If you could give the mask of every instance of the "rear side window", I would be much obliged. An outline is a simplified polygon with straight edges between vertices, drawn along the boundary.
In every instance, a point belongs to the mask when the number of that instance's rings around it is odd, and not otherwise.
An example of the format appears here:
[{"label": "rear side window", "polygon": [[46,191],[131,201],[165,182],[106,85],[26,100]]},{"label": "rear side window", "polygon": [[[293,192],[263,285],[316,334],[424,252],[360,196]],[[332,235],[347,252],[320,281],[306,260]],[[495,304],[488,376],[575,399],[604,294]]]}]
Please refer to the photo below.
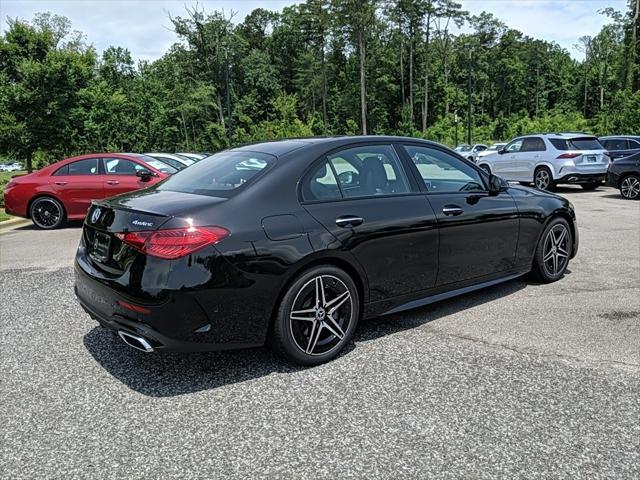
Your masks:
[{"label": "rear side window", "polygon": [[369,145],[350,148],[327,157],[335,170],[340,188],[345,198],[368,197],[383,195],[403,194],[410,191],[408,182],[399,160],[391,145]]},{"label": "rear side window", "polygon": [[313,169],[311,173],[306,177],[302,184],[302,196],[305,201],[328,201],[340,199],[342,198],[338,185],[338,181],[330,165],[325,161]]},{"label": "rear side window", "polygon": [[640,142],[630,139],[628,140],[629,144],[629,149],[635,149],[640,148]]},{"label": "rear side window", "polygon": [[608,149],[609,150],[625,150],[628,148],[626,139],[609,139],[601,142],[604,148]]},{"label": "rear side window", "polygon": [[55,172],[54,176],[77,175],[96,175],[99,173],[98,168],[98,158],[94,158],[90,159],[81,160],[70,163],[59,169]]},{"label": "rear side window", "polygon": [[524,138],[520,151],[523,152],[546,151],[546,147],[542,138],[535,137]]},{"label": "rear side window", "polygon": [[559,150],[600,150],[604,149],[596,137],[583,137],[581,138],[574,138],[570,139],[554,138],[548,139],[554,147]]},{"label": "rear side window", "polygon": [[228,197],[235,191],[245,187],[275,162],[276,157],[265,153],[241,151],[223,151],[200,161],[174,175],[160,185],[159,189],[206,195]]}]

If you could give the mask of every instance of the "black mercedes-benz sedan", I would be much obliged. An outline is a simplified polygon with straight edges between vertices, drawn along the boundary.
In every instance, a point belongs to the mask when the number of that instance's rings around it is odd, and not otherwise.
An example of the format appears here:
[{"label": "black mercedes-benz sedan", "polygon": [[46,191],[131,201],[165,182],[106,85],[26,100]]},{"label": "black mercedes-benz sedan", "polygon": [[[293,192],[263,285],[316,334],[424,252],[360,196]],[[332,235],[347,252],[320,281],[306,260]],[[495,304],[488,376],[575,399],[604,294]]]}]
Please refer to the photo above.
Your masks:
[{"label": "black mercedes-benz sedan", "polygon": [[439,144],[411,138],[364,136],[277,141],[234,148],[208,157],[151,188],[93,203],[87,215],[75,262],[77,298],[88,313],[103,326],[116,331],[129,346],[149,352],[156,350],[200,351],[257,346],[267,342],[292,362],[311,366],[333,358],[350,341],[359,320],[413,308],[489,286],[532,272],[539,281],[552,282],[562,277],[579,246],[574,208],[566,199],[550,193],[508,184]]},{"label": "black mercedes-benz sedan", "polygon": [[640,199],[640,152],[633,155],[613,161],[608,168],[606,180],[608,185],[619,189],[623,198],[628,199]]}]

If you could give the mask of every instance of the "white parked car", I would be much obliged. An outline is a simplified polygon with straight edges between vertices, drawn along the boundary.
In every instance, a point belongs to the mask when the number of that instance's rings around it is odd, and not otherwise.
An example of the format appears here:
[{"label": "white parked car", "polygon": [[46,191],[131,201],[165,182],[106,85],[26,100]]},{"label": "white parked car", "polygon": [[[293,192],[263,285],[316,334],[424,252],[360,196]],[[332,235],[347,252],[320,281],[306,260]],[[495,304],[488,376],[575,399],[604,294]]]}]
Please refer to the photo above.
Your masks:
[{"label": "white parked car", "polygon": [[23,168],[22,164],[21,164],[17,162],[10,164],[6,164],[0,165],[0,171],[10,172],[19,171],[23,169]]},{"label": "white parked car", "polygon": [[467,144],[458,145],[454,150],[469,160],[475,162],[478,154],[488,149],[487,145],[483,144],[475,144],[471,146]]},{"label": "white parked car", "polygon": [[479,152],[476,156],[476,163],[478,162],[480,158],[490,155],[495,154],[500,150],[508,144],[504,143],[494,143],[485,150]]},{"label": "white parked car", "polygon": [[595,136],[578,133],[559,133],[553,134],[528,135],[515,138],[495,155],[488,155],[479,159],[478,165],[486,171],[499,176],[509,181],[517,181],[523,183],[534,183],[536,187],[542,190],[551,190],[558,184],[580,184],[585,190],[594,190],[604,181],[610,159],[605,150]]}]

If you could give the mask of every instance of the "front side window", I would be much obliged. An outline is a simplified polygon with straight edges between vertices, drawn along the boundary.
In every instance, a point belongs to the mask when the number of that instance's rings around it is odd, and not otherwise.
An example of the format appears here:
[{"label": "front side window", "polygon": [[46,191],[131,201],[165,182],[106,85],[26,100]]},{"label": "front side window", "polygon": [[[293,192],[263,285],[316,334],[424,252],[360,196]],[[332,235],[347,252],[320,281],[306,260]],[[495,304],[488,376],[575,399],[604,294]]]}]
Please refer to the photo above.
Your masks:
[{"label": "front side window", "polygon": [[443,193],[477,191],[485,191],[485,186],[480,174],[475,168],[447,153],[433,148],[408,145],[404,147],[418,170],[428,191],[436,193]]},{"label": "front side window", "polygon": [[229,197],[233,191],[244,187],[255,179],[271,165],[276,161],[276,157],[265,153],[244,151],[223,151],[195,163],[188,168],[180,171],[161,184],[158,189],[205,195]]},{"label": "front side window", "polygon": [[505,148],[505,151],[511,153],[515,153],[521,151],[522,146],[523,142],[523,139],[516,139],[508,144]]},{"label": "front side window", "polygon": [[355,147],[327,156],[336,173],[341,191],[345,198],[369,197],[373,196],[402,194],[410,191],[406,175],[394,150],[391,145],[370,145]]},{"label": "front side window", "polygon": [[110,175],[136,175],[136,172],[146,170],[143,166],[134,162],[130,160],[119,158],[104,158],[103,160],[104,162],[105,172]]},{"label": "front side window", "polygon": [[640,142],[630,139],[628,141],[629,145],[629,149],[635,149],[640,148]]},{"label": "front side window", "polygon": [[74,175],[96,175],[99,173],[98,168],[98,159],[96,158],[81,160],[70,163],[59,169],[54,173],[55,176]]}]

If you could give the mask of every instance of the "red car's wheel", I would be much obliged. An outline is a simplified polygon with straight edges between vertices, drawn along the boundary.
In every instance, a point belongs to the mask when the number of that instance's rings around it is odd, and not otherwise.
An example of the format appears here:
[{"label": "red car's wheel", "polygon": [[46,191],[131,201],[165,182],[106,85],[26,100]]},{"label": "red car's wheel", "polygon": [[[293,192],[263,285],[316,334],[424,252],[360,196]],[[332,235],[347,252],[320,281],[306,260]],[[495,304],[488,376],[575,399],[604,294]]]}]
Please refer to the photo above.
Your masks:
[{"label": "red car's wheel", "polygon": [[54,229],[59,227],[63,224],[65,215],[63,206],[59,201],[51,197],[39,197],[31,203],[30,216],[35,226],[42,229]]}]

